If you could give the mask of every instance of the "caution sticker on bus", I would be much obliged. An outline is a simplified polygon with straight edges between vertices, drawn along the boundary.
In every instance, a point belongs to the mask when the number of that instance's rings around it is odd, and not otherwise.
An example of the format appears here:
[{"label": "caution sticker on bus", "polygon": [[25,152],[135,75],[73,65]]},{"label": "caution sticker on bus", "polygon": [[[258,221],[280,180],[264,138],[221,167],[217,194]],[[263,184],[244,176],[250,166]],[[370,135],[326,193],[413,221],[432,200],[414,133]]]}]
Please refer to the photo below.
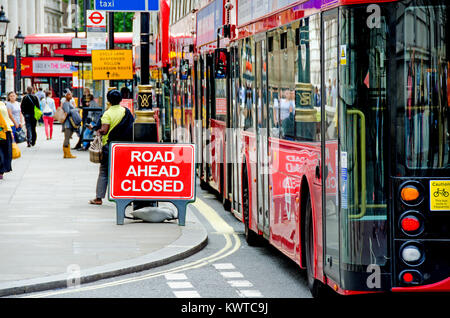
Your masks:
[{"label": "caution sticker on bus", "polygon": [[430,180],[430,211],[450,211],[450,180]]}]

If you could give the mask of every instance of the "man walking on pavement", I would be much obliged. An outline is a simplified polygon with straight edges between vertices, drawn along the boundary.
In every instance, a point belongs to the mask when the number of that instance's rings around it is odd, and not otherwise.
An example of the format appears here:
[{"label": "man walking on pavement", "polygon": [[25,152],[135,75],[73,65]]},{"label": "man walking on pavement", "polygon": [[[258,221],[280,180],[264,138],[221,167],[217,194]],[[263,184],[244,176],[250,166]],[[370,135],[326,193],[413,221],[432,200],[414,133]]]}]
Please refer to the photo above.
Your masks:
[{"label": "man walking on pavement", "polygon": [[37,137],[36,130],[36,126],[37,122],[35,118],[34,113],[35,107],[40,108],[39,102],[37,97],[33,93],[33,88],[29,86],[26,88],[27,93],[22,99],[21,106],[21,110],[24,117],[26,126],[27,134],[27,146],[30,147],[35,145]]}]

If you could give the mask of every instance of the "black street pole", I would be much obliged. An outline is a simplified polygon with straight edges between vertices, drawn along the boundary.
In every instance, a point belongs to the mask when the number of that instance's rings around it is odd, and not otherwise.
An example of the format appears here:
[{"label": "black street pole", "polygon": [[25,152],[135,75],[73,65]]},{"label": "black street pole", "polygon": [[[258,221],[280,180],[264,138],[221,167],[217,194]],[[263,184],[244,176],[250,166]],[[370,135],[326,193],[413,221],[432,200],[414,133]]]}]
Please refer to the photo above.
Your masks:
[{"label": "black street pole", "polygon": [[5,67],[4,55],[5,47],[4,42],[2,37],[1,48],[1,88],[2,86],[1,95],[2,98],[5,93],[6,89]]},{"label": "black street pole", "polygon": [[18,96],[21,96],[21,53],[19,48],[16,48],[16,89],[15,89]]},{"label": "black street pole", "polygon": [[110,49],[114,49],[114,12],[109,12],[108,15],[109,24],[108,37],[108,48]]},{"label": "black street pole", "polygon": [[141,84],[144,85],[149,84],[149,34],[150,30],[149,19],[149,12],[140,12],[141,21],[141,25],[140,29],[141,33],[140,38],[141,52],[140,56],[141,60]]}]

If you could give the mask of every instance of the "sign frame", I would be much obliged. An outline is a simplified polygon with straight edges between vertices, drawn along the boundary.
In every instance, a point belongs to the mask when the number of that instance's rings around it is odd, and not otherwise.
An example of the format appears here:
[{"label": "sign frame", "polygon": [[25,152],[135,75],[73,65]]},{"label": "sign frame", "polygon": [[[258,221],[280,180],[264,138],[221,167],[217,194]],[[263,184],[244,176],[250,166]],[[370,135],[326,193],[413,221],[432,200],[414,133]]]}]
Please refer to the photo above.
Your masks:
[{"label": "sign frame", "polygon": [[[108,199],[116,203],[116,225],[124,225],[125,211],[126,207],[135,201],[168,202],[172,203],[177,208],[178,214],[178,222],[179,226],[185,226],[187,205],[192,202],[195,202],[196,198],[196,175],[195,171],[196,163],[196,145],[194,144],[167,143],[141,142],[111,142],[109,146],[108,160]],[[141,146],[148,147],[146,146],[161,147],[188,147],[192,148],[192,163],[191,196],[183,198],[167,197],[148,196],[144,198],[140,197],[121,197],[112,195],[113,181],[113,169],[114,161],[113,155],[115,147],[120,147],[122,146],[129,146],[136,147]]]},{"label": "sign frame", "polygon": [[[94,9],[99,11],[114,12],[140,12],[155,11],[159,11],[160,7],[159,4],[159,0],[99,0],[95,0],[94,5]],[[116,3],[119,3],[119,5],[115,6]]]}]

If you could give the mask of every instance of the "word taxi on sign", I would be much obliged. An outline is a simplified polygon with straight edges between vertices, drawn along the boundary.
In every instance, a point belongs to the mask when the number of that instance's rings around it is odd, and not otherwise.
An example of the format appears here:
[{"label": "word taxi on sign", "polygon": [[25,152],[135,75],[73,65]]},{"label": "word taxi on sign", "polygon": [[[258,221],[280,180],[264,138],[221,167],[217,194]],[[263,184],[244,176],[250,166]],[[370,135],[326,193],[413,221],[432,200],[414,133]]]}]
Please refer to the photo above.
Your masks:
[{"label": "word taxi on sign", "polygon": [[117,143],[111,145],[110,176],[110,199],[168,200],[193,200],[195,197],[195,177],[194,173],[195,161],[195,150],[194,145],[188,144],[157,144]]}]

